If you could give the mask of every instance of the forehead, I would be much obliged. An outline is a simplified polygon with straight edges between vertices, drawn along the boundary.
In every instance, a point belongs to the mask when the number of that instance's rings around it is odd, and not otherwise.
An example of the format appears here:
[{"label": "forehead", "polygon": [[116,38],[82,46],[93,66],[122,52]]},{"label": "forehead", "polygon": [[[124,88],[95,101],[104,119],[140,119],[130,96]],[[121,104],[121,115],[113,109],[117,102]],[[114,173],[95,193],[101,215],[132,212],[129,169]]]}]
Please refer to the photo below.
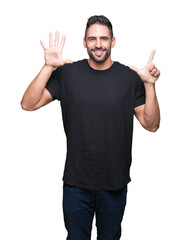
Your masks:
[{"label": "forehead", "polygon": [[105,36],[109,37],[110,36],[110,32],[107,26],[99,24],[94,24],[90,26],[87,31],[87,37],[92,36],[98,37],[101,36]]}]

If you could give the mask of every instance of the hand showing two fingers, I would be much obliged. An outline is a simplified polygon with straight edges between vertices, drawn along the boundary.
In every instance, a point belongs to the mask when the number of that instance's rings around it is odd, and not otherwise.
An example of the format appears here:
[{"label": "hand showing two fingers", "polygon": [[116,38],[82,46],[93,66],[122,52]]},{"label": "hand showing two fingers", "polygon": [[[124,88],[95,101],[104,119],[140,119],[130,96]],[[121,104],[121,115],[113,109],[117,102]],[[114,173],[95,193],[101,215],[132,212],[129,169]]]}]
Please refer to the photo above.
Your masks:
[{"label": "hand showing two fingers", "polygon": [[49,47],[46,47],[46,46],[42,40],[40,40],[41,46],[43,47],[44,51],[45,64],[49,66],[51,66],[55,68],[61,66],[65,65],[63,64],[73,63],[73,61],[69,59],[63,59],[62,54],[63,48],[65,43],[65,39],[66,39],[65,35],[63,35],[60,43],[59,42],[59,32],[57,31],[56,30],[55,35],[54,44],[53,41],[53,33],[49,33]]},{"label": "hand showing two fingers", "polygon": [[156,68],[155,64],[152,63],[153,59],[154,56],[156,51],[154,49],[151,53],[151,54],[145,67],[141,69],[139,69],[133,66],[131,67],[130,68],[135,71],[139,75],[143,82],[153,84],[156,82],[160,75],[160,71]]}]

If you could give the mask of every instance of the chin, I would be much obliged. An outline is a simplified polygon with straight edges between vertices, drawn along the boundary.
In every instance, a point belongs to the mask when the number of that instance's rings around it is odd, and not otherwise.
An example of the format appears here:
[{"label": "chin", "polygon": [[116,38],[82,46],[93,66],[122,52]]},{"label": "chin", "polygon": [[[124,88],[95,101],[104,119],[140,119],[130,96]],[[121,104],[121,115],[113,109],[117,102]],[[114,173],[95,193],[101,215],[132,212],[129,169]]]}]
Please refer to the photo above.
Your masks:
[{"label": "chin", "polygon": [[101,63],[105,62],[106,59],[92,59],[97,63]]},{"label": "chin", "polygon": [[105,62],[105,61],[107,58],[108,57],[102,56],[100,58],[96,56],[97,57],[93,56],[90,56],[92,59],[93,60],[97,63],[101,63]]},{"label": "chin", "polygon": [[99,57],[95,56],[91,51],[89,55],[92,60],[93,60],[97,63],[103,63],[107,60],[110,55],[110,52],[105,52],[105,54]]}]

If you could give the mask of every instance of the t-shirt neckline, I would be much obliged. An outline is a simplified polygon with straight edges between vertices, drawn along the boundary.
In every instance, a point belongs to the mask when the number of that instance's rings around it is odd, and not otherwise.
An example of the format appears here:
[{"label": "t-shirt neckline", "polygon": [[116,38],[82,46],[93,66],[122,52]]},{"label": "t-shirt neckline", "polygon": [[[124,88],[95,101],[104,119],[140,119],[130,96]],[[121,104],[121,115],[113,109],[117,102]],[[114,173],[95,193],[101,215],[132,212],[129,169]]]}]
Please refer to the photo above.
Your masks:
[{"label": "t-shirt neckline", "polygon": [[109,71],[113,68],[115,68],[113,67],[117,64],[116,63],[114,60],[113,63],[109,68],[102,70],[98,70],[91,67],[88,62],[88,59],[84,59],[84,60],[87,65],[89,69],[97,73],[104,73]]}]

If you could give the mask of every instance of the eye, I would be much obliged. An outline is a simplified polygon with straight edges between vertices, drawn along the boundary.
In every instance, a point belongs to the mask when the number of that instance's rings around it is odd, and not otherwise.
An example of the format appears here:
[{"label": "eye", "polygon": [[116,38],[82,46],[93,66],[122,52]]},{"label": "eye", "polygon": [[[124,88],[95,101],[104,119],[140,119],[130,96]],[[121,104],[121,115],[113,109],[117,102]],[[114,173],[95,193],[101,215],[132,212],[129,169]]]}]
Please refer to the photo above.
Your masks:
[{"label": "eye", "polygon": [[108,37],[102,37],[102,38],[103,41],[107,41],[108,39]]},{"label": "eye", "polygon": [[90,37],[87,39],[91,42],[95,40],[95,38],[94,37]]}]

